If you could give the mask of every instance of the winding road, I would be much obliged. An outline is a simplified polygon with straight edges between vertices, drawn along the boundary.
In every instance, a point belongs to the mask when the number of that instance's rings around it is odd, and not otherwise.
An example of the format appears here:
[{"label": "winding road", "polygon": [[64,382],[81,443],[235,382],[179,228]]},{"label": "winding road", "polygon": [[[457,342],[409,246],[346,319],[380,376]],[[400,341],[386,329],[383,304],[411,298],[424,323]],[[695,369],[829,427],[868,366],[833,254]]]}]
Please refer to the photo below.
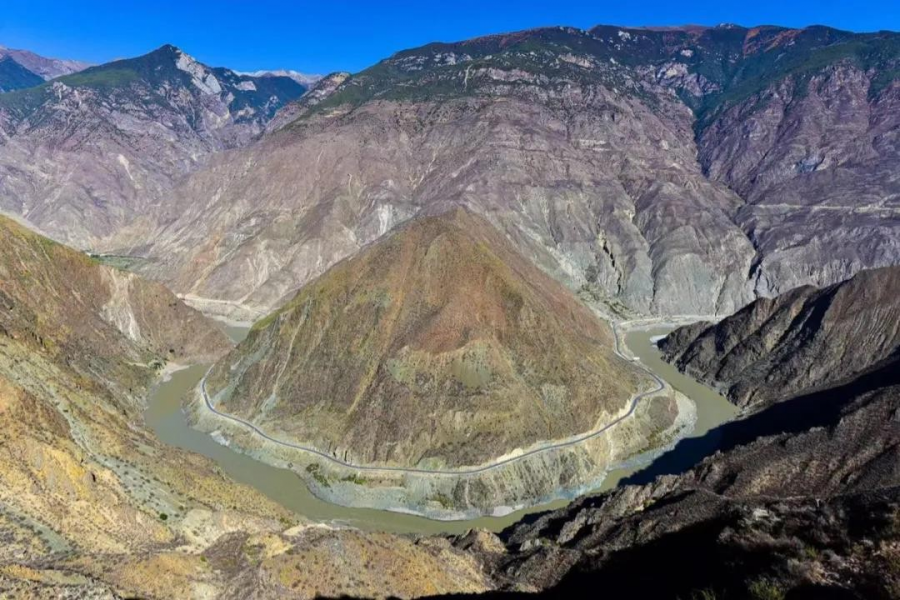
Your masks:
[{"label": "winding road", "polygon": [[448,476],[473,475],[483,473],[535,455],[577,445],[600,435],[620,423],[633,414],[640,401],[666,389],[663,380],[639,362],[637,358],[625,356],[621,351],[618,331],[616,325],[612,324],[613,333],[615,341],[615,353],[624,360],[638,364],[643,371],[656,382],[657,387],[651,390],[639,393],[633,396],[629,409],[626,413],[601,428],[566,441],[550,444],[483,466],[469,469],[439,470],[367,465],[359,465],[347,462],[311,447],[275,439],[250,422],[218,410],[213,406],[206,389],[206,380],[212,368],[206,372],[200,383],[200,391],[207,409],[218,416],[248,428],[266,440],[285,447],[305,452],[321,458],[332,463],[352,470],[372,472],[386,472]]}]

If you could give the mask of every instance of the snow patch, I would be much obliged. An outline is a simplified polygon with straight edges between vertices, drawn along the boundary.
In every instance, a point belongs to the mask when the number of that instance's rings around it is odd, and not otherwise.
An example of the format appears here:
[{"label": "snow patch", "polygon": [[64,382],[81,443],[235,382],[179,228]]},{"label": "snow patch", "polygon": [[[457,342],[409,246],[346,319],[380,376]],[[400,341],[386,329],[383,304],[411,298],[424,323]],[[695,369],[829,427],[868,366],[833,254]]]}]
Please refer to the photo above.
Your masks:
[{"label": "snow patch", "polygon": [[236,71],[237,75],[242,75],[254,77],[287,77],[304,86],[309,87],[324,78],[318,74],[309,74],[291,70],[281,70],[260,70],[249,72]]}]

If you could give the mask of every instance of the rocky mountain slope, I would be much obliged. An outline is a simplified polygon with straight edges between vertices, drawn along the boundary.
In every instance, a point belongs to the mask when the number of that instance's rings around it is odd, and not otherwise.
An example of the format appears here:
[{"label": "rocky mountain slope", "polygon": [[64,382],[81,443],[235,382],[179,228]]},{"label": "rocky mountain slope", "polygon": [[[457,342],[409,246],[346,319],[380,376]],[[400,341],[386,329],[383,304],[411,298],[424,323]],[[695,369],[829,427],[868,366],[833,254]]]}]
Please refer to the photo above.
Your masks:
[{"label": "rocky mountain slope", "polygon": [[283,104],[300,96],[306,89],[289,77],[240,75],[227,69],[207,67],[173,46],[164,46],[144,56],[112,62],[58,78],[38,86],[0,95],[0,209],[23,217],[56,239],[85,248],[96,247],[99,241],[130,227],[127,240],[150,232],[160,200],[166,195],[176,180],[201,165],[211,153],[246,144],[254,138]]},{"label": "rocky mountain slope", "polygon": [[[638,367],[614,354],[613,332],[563,287],[517,255],[510,243],[483,219],[461,208],[441,215],[418,217],[304,287],[286,306],[256,324],[247,339],[210,371],[205,388],[217,410],[254,424],[274,439],[308,446],[352,464],[416,468],[422,470],[463,470],[596,430],[629,413],[633,396],[656,386]],[[568,478],[570,488],[601,476],[606,467],[647,446],[652,436],[664,436],[678,418],[678,407],[671,397],[646,401],[626,423],[598,439],[597,447],[573,449],[570,454],[587,456],[575,460],[562,451],[483,475],[483,479],[503,479],[503,487],[471,477],[437,477],[444,510],[526,504],[552,494]],[[327,462],[309,466],[310,454],[290,460],[315,483],[329,476]],[[200,404],[202,427],[231,431]],[[280,461],[287,449],[258,452],[264,460]],[[255,451],[261,441],[239,437],[235,443]],[[403,474],[403,487],[421,488],[409,474]],[[528,469],[520,478],[501,472]],[[330,482],[320,494],[337,494]],[[365,480],[392,475],[363,473]]]},{"label": "rocky mountain slope", "polygon": [[[497,539],[485,534],[457,539],[457,545],[481,556],[499,589],[527,592],[542,591],[549,596],[594,597],[597,589],[627,589],[638,597],[677,598],[896,598],[900,588],[900,520],[900,355],[858,350],[854,365],[833,376],[824,371],[813,372],[812,389],[800,394],[777,378],[746,379],[750,397],[760,397],[764,390],[778,390],[773,405],[719,428],[720,451],[691,470],[651,479],[653,473],[632,477],[633,484],[514,526]],[[895,309],[895,297],[882,290],[900,280],[900,268],[860,274],[847,284],[860,306],[854,323],[837,336],[831,309],[815,320],[798,317],[781,332],[787,346],[797,339],[812,339],[826,358],[843,353],[847,341],[863,344]],[[730,354],[746,353],[753,361],[775,361],[782,349],[778,345],[736,347]],[[723,339],[733,334],[736,324],[726,321],[715,327]],[[841,288],[821,291],[821,296],[850,294]],[[776,304],[790,306],[792,298],[778,298]],[[652,578],[647,576],[647,565],[655,565]]]},{"label": "rocky mountain slope", "polygon": [[677,330],[660,344],[668,359],[690,374],[720,388],[732,401],[742,406],[768,405],[777,399],[854,376],[873,366],[897,357],[900,347],[900,267],[889,267],[861,272],[849,280],[823,289],[802,287],[772,299],[760,299],[714,326],[700,324]]},{"label": "rocky mountain slope", "polygon": [[528,257],[557,278],[617,313],[729,314],[759,295],[775,294],[801,283],[826,284],[846,278],[861,268],[891,264],[897,260],[896,145],[898,37],[895,33],[855,34],[819,27],[805,29],[720,27],[656,30],[603,27],[585,31],[569,28],[541,29],[406,50],[344,80],[309,107],[301,102],[284,114],[298,117],[252,147],[220,156],[184,183],[149,247],[134,250],[154,259],[145,272],[169,282],[198,306],[250,318],[267,312],[329,266],[418,213],[461,204],[486,217]]},{"label": "rocky mountain slope", "polygon": [[442,539],[418,542],[406,537],[309,525],[253,489],[234,483],[210,460],[163,445],[143,427],[144,400],[158,367],[168,360],[209,360],[230,346],[219,329],[158,285],[98,264],[83,255],[0,218],[0,411],[0,594],[4,598],[226,598],[230,597],[403,596],[483,590],[489,585],[476,559]]},{"label": "rocky mountain slope", "polygon": [[0,217],[0,231],[3,241],[0,253],[0,299],[4,310],[0,314],[0,332],[8,338],[32,344],[49,356],[84,370],[87,376],[92,366],[86,360],[127,369],[126,365],[147,365],[151,363],[208,361],[228,350],[230,343],[225,335],[200,314],[186,306],[160,284],[146,281],[132,274],[101,265],[85,255],[43,237],[4,217]]}]

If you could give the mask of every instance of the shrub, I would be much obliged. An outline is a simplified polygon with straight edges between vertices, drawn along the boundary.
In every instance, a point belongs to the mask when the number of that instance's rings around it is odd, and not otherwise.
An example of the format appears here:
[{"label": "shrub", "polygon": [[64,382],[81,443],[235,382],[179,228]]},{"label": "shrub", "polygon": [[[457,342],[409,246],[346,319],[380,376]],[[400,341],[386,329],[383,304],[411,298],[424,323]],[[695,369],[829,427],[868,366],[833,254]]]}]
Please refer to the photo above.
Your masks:
[{"label": "shrub", "polygon": [[760,578],[750,583],[748,587],[751,597],[757,600],[784,600],[785,593],[778,583],[766,578]]}]

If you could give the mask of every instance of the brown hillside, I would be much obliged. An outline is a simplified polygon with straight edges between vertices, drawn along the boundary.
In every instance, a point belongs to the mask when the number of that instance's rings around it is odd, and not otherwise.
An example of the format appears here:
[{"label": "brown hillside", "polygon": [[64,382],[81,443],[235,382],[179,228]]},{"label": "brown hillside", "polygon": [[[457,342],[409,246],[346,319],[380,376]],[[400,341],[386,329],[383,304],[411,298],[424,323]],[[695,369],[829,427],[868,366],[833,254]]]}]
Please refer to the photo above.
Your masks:
[{"label": "brown hillside", "polygon": [[521,447],[589,431],[623,410],[641,382],[638,370],[614,356],[612,332],[563,287],[518,255],[504,237],[484,220],[461,208],[441,216],[419,218],[352,258],[340,263],[305,288],[284,308],[257,325],[249,338],[219,364],[210,379],[210,394],[220,393],[221,409],[256,421],[271,435],[307,442],[355,461],[400,464],[469,465],[485,462]]}]

